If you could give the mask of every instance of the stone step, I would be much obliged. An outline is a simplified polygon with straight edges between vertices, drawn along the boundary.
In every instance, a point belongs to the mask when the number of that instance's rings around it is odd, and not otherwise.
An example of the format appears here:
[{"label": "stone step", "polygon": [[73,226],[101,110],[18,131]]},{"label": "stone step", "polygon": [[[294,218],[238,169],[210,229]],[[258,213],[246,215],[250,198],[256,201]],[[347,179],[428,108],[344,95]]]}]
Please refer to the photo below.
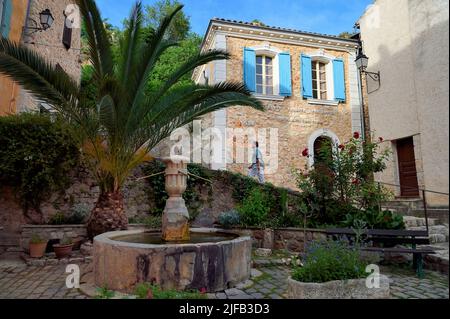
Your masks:
[{"label": "stone step", "polygon": [[[429,219],[435,219],[440,224],[449,224],[449,210],[447,209],[430,208],[428,209],[427,210],[427,215]],[[409,216],[423,218],[425,217],[425,212],[423,209],[407,210],[402,210],[390,209],[393,211],[398,214],[405,216]]]},{"label": "stone step", "polygon": [[[407,228],[413,227],[417,227],[426,226],[426,219],[421,217],[411,216],[404,216],[403,219]],[[430,226],[434,226],[439,224],[439,220],[437,219],[432,218],[428,218],[428,225]]]},{"label": "stone step", "polygon": [[[449,229],[448,225],[432,225],[434,226],[429,226],[429,235],[430,241],[432,244],[441,243],[445,243],[449,241]],[[408,230],[425,231],[426,231],[426,227],[424,226],[418,226],[416,227],[408,227]]]}]

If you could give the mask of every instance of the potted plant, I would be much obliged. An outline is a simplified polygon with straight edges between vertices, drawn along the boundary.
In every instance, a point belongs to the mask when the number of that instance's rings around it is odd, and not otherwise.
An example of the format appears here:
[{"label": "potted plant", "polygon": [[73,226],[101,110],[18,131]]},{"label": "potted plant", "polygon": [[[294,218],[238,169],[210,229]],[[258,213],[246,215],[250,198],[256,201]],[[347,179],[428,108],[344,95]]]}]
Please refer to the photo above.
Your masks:
[{"label": "potted plant", "polygon": [[376,285],[367,285],[369,275],[374,276],[366,272],[366,268],[369,262],[364,262],[361,257],[358,249],[354,247],[350,247],[345,243],[337,241],[322,241],[320,242],[314,242],[309,245],[303,259],[303,266],[294,266],[292,277],[288,279],[288,299],[388,299],[390,294],[389,285],[389,279],[385,276],[379,275]]},{"label": "potted plant", "polygon": [[73,239],[72,241],[73,245],[72,250],[80,250],[82,244],[84,240],[84,237],[79,236],[74,238]]},{"label": "potted plant", "polygon": [[70,256],[72,252],[73,244],[72,239],[67,237],[64,237],[60,242],[59,244],[54,244],[53,246],[55,254],[58,259],[64,258]]},{"label": "potted plant", "polygon": [[30,240],[29,245],[29,251],[30,257],[35,258],[42,258],[44,255],[46,250],[47,244],[48,241],[37,234],[33,234]]}]

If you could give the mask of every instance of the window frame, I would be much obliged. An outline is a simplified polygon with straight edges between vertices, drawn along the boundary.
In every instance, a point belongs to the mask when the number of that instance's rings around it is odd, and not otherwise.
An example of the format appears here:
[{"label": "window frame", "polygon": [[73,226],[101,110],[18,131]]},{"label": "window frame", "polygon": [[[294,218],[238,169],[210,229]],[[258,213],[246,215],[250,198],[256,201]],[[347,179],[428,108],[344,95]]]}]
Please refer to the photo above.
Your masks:
[{"label": "window frame", "polygon": [[[274,68],[275,58],[272,56],[264,54],[257,54],[255,63],[256,69],[255,73],[256,77],[256,94],[267,96],[273,96],[275,91]],[[270,59],[271,63],[270,62],[271,73],[269,76],[267,73],[267,67],[270,67],[267,63],[267,59]],[[259,65],[261,65],[262,70],[262,74],[258,74],[257,70]],[[258,82],[258,76],[262,76],[262,82],[260,85]],[[272,84],[268,85],[267,83],[270,76]],[[258,64],[258,58],[261,58],[262,64]],[[262,87],[262,92],[258,92],[258,87]],[[269,94],[267,89],[271,86],[271,91]]]},{"label": "window frame", "polygon": [[[321,60],[312,60],[312,78],[313,84],[312,88],[313,94],[313,98],[317,100],[321,100],[325,101],[329,100],[330,95],[329,88],[328,70],[327,70],[329,62],[325,62]],[[326,85],[325,86],[325,90],[322,90],[322,84]],[[325,94],[325,98],[323,98],[322,94]],[[323,71],[321,70],[321,66],[323,66]],[[317,87],[314,90],[314,84]],[[321,76],[324,75],[324,78]]]}]

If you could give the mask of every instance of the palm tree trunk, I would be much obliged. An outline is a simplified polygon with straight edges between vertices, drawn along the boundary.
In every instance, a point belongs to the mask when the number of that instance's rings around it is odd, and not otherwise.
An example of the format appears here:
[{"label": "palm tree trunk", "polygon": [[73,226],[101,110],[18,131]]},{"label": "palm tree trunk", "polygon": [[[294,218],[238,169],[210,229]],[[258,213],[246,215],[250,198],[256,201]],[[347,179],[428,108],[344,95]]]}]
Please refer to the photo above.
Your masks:
[{"label": "palm tree trunk", "polygon": [[128,219],[124,211],[123,204],[123,195],[119,192],[113,192],[109,193],[105,193],[100,195],[88,221],[87,225],[88,235],[91,240],[96,236],[110,231],[125,230],[128,228]]}]

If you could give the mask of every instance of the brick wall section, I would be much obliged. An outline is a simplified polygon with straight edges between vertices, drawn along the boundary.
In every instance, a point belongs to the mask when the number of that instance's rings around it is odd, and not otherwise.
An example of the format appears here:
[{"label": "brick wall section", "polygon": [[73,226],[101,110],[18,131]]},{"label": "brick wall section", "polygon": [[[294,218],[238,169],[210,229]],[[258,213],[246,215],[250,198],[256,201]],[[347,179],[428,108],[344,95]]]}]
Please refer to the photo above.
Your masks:
[{"label": "brick wall section", "polygon": [[[267,111],[263,113],[247,108],[236,107],[227,110],[227,126],[231,128],[245,127],[264,128],[278,128],[279,140],[278,171],[274,174],[266,176],[268,181],[280,186],[295,188],[295,182],[292,175],[292,168],[304,168],[307,160],[300,155],[303,149],[307,147],[310,135],[318,129],[326,128],[335,133],[342,142],[352,138],[352,125],[350,101],[350,89],[348,81],[346,81],[347,102],[337,106],[313,105],[308,103],[301,95],[301,80],[300,57],[302,53],[313,54],[317,52],[319,48],[308,47],[278,43],[269,43],[281,51],[290,51],[292,67],[293,95],[281,102],[275,101],[264,101]],[[227,36],[227,49],[232,58],[227,62],[227,80],[234,81],[243,81],[243,68],[242,57],[244,47],[251,47],[262,45],[263,41],[238,38]],[[324,53],[343,59],[345,63],[345,75],[347,79],[349,74],[348,65],[348,53],[344,51],[338,51],[325,49]],[[247,174],[247,164],[230,164],[227,168],[233,171]]]}]

